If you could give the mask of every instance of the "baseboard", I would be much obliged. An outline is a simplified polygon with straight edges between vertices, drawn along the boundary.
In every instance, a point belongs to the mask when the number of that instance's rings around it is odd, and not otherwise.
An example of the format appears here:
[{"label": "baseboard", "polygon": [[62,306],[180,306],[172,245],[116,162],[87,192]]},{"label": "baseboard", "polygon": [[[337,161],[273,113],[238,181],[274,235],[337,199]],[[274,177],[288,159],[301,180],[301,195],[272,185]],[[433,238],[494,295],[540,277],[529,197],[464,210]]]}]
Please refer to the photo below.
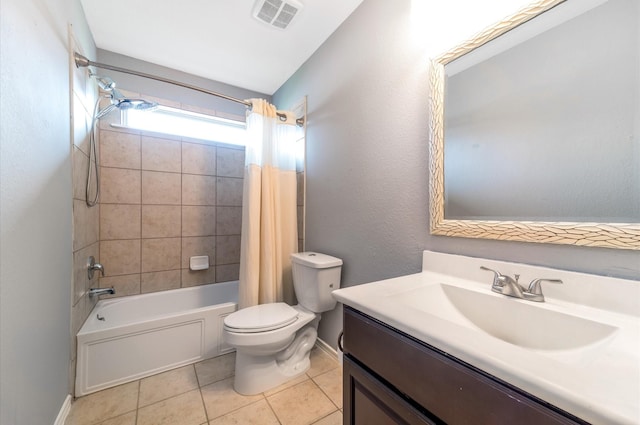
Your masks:
[{"label": "baseboard", "polygon": [[337,351],[327,343],[323,340],[319,338],[317,338],[316,342],[316,346],[323,351],[334,358],[334,359],[339,360],[339,355]]},{"label": "baseboard", "polygon": [[72,398],[70,394],[66,397],[64,402],[54,423],[54,425],[64,425],[67,418],[70,412],[72,400]]}]

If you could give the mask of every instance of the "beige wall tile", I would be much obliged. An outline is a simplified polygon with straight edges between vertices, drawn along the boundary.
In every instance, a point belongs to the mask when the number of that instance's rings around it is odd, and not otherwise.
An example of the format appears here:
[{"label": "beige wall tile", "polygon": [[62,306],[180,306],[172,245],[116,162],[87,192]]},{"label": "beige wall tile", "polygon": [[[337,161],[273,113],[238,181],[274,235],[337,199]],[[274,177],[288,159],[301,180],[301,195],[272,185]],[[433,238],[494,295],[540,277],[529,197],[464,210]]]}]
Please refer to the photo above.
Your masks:
[{"label": "beige wall tile", "polygon": [[140,386],[139,405],[140,407],[155,403],[169,398],[198,388],[198,382],[193,365],[189,365],[145,378],[140,381]]},{"label": "beige wall tile", "polygon": [[99,243],[96,242],[74,253],[73,258],[73,296],[72,303],[76,304],[85,293],[89,283],[87,267],[88,267],[88,257],[93,256],[97,261],[99,258]]},{"label": "beige wall tile", "polygon": [[142,238],[174,237],[180,236],[181,230],[181,206],[150,205],[142,205]]},{"label": "beige wall tile", "polygon": [[[85,196],[87,169],[89,160],[87,155],[81,151],[78,147],[73,147],[73,167],[72,171],[73,175],[73,199],[86,200],[86,194]],[[95,185],[95,174],[92,174],[92,180]]]},{"label": "beige wall tile", "polygon": [[178,141],[142,136],[142,169],[147,170],[171,172],[181,172],[181,143]]},{"label": "beige wall tile", "polygon": [[216,175],[216,148],[212,146],[203,145],[191,143],[182,143],[182,172],[190,174],[211,175]]},{"label": "beige wall tile", "polygon": [[216,208],[214,207],[202,206],[182,206],[182,236],[211,236],[215,235],[215,231],[216,221],[215,216]]},{"label": "beige wall tile", "polygon": [[148,171],[142,171],[142,204],[180,205],[181,201],[181,175],[176,173],[171,173]]},{"label": "beige wall tile", "polygon": [[244,177],[245,161],[245,153],[244,149],[235,149],[223,148],[217,147],[217,175],[224,177],[233,177],[242,178]]},{"label": "beige wall tile", "polygon": [[140,238],[141,234],[141,205],[114,204],[100,204],[100,236],[101,240],[125,239],[131,239]]},{"label": "beige wall tile", "polygon": [[241,235],[242,219],[242,207],[217,207],[216,212],[216,235]]},{"label": "beige wall tile", "polygon": [[227,265],[216,266],[216,282],[225,282],[238,280],[239,276],[240,264],[229,264]]},{"label": "beige wall tile", "polygon": [[209,257],[210,266],[213,266],[215,261],[215,236],[211,236],[207,237],[182,237],[182,255],[181,268],[189,268],[190,256],[201,256],[205,255]]},{"label": "beige wall tile", "polygon": [[81,328],[83,324],[86,319],[89,312],[85,308],[86,304],[83,298],[80,298],[76,303],[72,305],[71,314],[71,325],[72,347],[71,354],[74,359],[76,355],[75,336]]},{"label": "beige wall tile", "polygon": [[180,288],[181,284],[181,270],[173,270],[169,271],[162,271],[158,272],[142,273],[141,278],[141,293],[147,293]]},{"label": "beige wall tile", "polygon": [[230,236],[216,236],[216,265],[231,264],[240,262],[240,249],[241,239],[240,235],[234,235]]},{"label": "beige wall tile", "polygon": [[148,272],[174,270],[180,269],[180,258],[181,242],[180,238],[163,238],[159,239],[142,239],[142,272]]},{"label": "beige wall tile", "polygon": [[125,168],[134,169],[140,169],[141,157],[140,136],[131,134],[113,131],[101,131],[100,136],[100,164],[105,167]]},{"label": "beige wall tile", "polygon": [[141,172],[137,170],[120,169],[116,168],[101,167],[101,194],[100,201],[103,203],[115,203],[140,204],[141,200]]},{"label": "beige wall tile", "polygon": [[111,276],[140,273],[140,240],[124,240],[100,241],[100,262],[105,268],[105,276]]},{"label": "beige wall tile", "polygon": [[140,274],[132,274],[130,275],[124,275],[100,278],[99,287],[102,288],[106,288],[113,287],[115,291],[115,295],[106,295],[100,296],[101,299],[121,297],[140,294]]},{"label": "beige wall tile", "polygon": [[74,93],[73,102],[73,141],[74,145],[81,149],[87,156],[89,152],[88,145],[89,147],[89,136],[91,121],[91,117],[84,107],[79,96]]},{"label": "beige wall tile", "polygon": [[182,205],[215,205],[216,197],[216,178],[212,176],[196,175],[188,174],[182,174]]},{"label": "beige wall tile", "polygon": [[235,178],[218,177],[216,184],[216,197],[217,195],[216,204],[219,206],[242,206],[243,190],[243,179]]},{"label": "beige wall tile", "polygon": [[98,241],[99,231],[99,208],[96,206],[92,207],[88,207],[84,201],[80,200],[73,200],[73,250],[76,251],[85,247]]},{"label": "beige wall tile", "polygon": [[215,267],[211,267],[205,270],[193,271],[189,269],[182,269],[181,282],[181,287],[189,287],[202,285],[207,284],[215,283]]},{"label": "beige wall tile", "polygon": [[143,407],[138,410],[138,414],[137,425],[201,425],[207,422],[207,419],[200,394],[199,390],[193,390],[184,394],[153,404]]}]

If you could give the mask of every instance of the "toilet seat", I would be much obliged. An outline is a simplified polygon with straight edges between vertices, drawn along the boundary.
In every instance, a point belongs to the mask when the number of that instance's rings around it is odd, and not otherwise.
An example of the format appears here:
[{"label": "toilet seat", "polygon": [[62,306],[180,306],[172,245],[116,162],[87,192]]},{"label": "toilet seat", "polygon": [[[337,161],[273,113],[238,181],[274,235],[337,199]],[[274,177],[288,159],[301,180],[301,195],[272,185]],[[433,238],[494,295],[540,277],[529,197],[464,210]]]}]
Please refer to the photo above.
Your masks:
[{"label": "toilet seat", "polygon": [[231,332],[242,333],[253,333],[264,332],[278,329],[289,325],[298,319],[298,311],[285,303],[270,303],[249,307],[235,312],[225,317],[224,322],[224,328]]}]

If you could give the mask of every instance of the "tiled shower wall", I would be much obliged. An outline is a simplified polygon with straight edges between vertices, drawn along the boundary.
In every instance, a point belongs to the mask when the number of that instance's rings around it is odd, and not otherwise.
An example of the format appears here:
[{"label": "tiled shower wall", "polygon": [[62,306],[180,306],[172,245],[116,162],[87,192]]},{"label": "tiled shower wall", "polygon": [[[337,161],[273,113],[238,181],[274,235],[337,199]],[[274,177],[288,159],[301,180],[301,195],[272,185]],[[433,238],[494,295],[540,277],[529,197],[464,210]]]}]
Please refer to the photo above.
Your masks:
[{"label": "tiled shower wall", "polygon": [[[86,205],[85,186],[89,158],[89,137],[94,103],[97,96],[96,84],[89,78],[86,68],[71,67],[72,73],[72,122],[73,126],[71,148],[73,184],[73,239],[72,256],[73,278],[71,300],[70,349],[69,388],[72,393],[74,388],[76,356],[76,335],[92,309],[97,300],[89,298],[87,294],[90,287],[98,286],[97,278],[89,281],[87,271],[87,260],[90,255],[99,260],[99,210],[98,205],[90,208]],[[77,43],[71,38],[72,51],[82,51]],[[90,197],[94,195],[96,190],[91,190]]]},{"label": "tiled shower wall", "polygon": [[[108,125],[110,121],[103,121],[100,127],[101,196],[100,201],[100,259],[105,268],[105,277],[100,279],[100,287],[115,287],[117,297],[239,279],[239,272],[244,164],[244,148],[205,141],[137,131]],[[188,268],[190,256],[208,256],[210,266],[207,270],[193,271]],[[176,107],[181,105],[153,98],[161,103]]]}]

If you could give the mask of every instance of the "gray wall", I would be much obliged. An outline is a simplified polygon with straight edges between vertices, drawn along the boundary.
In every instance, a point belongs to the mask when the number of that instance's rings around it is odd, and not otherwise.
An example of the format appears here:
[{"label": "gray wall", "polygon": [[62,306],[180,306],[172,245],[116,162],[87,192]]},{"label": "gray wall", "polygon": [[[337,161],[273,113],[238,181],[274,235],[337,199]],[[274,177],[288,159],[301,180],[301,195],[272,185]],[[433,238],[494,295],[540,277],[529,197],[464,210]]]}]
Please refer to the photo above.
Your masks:
[{"label": "gray wall", "polygon": [[[306,249],[324,252],[344,259],[342,286],[350,286],[381,279],[419,272],[421,268],[421,252],[426,249],[435,251],[526,263],[570,270],[640,279],[640,252],[440,237],[428,235],[428,99],[425,55],[411,42],[410,31],[411,0],[366,0],[331,37],[272,97],[277,105],[287,105],[308,94]],[[341,327],[341,308],[324,314],[320,327],[320,337],[334,346]]]},{"label": "gray wall", "polygon": [[[182,103],[193,106],[225,112],[230,114],[244,116],[246,109],[245,105],[240,104],[181,87],[124,73],[99,69],[99,73],[110,77],[116,82],[117,87]],[[271,101],[271,96],[222,83],[189,74],[183,72],[105,50],[98,49],[98,62],[132,70],[138,71],[189,84],[240,99],[263,98]]]},{"label": "gray wall", "polygon": [[86,41],[89,52],[93,44],[78,0],[3,0],[0,15],[0,94],[0,263],[0,423],[10,425],[53,424],[68,393],[68,384],[72,237],[69,84],[69,58],[67,48],[67,22],[73,23],[78,37]]}]

